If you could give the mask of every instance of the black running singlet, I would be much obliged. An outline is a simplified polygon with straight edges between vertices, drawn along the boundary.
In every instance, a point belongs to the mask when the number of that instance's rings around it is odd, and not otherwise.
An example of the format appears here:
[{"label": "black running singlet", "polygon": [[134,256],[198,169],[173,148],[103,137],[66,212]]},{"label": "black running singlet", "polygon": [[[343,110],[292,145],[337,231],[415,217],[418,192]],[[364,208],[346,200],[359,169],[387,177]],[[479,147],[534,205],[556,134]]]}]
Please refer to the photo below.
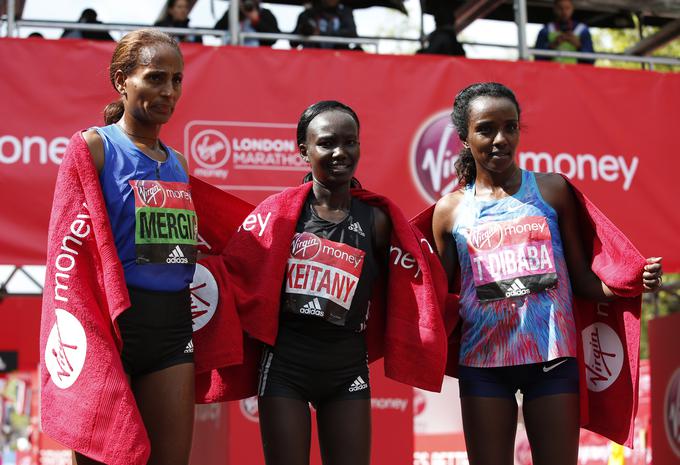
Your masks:
[{"label": "black running singlet", "polygon": [[337,224],[318,217],[308,197],[298,221],[287,264],[282,293],[282,324],[291,319],[302,319],[319,318],[350,331],[363,331],[368,317],[372,287],[377,273],[377,264],[373,250],[374,218],[372,207],[353,198],[348,216]]}]

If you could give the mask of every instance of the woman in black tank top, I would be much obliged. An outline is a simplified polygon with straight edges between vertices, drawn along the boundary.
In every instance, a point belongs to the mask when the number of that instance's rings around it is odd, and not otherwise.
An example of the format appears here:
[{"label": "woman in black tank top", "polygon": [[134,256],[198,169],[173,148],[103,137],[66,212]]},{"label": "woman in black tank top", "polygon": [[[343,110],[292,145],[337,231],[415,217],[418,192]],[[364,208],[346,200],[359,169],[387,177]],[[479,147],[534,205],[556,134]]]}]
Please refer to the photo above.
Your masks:
[{"label": "woman in black tank top", "polygon": [[369,314],[371,290],[374,279],[386,270],[392,224],[385,213],[352,197],[350,189],[358,184],[354,177],[360,155],[358,118],[352,109],[336,101],[321,101],[306,109],[298,123],[297,140],[301,156],[311,165],[311,173],[304,179],[314,183],[299,219],[291,248],[288,277],[283,283],[278,337],[275,346],[265,348],[261,369],[259,393],[259,416],[266,465],[309,465],[311,428],[310,402],[316,409],[321,454],[324,464],[368,465],[370,461],[370,395],[364,327]]}]

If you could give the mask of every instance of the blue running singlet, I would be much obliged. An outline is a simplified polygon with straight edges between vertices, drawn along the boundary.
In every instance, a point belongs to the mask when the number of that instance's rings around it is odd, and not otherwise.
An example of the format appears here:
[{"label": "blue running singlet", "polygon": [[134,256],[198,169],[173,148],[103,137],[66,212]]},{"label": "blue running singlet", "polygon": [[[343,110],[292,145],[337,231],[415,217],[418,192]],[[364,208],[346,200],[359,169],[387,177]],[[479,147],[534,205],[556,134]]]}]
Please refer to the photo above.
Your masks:
[{"label": "blue running singlet", "polygon": [[196,257],[197,224],[187,175],[174,151],[162,144],[168,159],[163,162],[155,161],[138,149],[117,124],[94,128],[102,138],[105,158],[104,165],[99,177],[119,257],[122,263],[127,286],[154,291],[177,291],[185,288],[192,282]]}]

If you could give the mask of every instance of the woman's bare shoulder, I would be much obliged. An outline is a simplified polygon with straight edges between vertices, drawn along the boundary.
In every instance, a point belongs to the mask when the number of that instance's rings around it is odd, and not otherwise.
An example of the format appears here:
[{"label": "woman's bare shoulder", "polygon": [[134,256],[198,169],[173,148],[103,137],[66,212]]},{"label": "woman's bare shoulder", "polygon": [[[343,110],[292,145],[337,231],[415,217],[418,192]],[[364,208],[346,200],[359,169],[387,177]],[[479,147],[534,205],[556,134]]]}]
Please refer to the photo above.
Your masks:
[{"label": "woman's bare shoulder", "polygon": [[433,214],[433,226],[437,229],[441,227],[449,232],[455,223],[456,213],[464,197],[462,189],[459,189],[440,198],[436,203]]},{"label": "woman's bare shoulder", "polygon": [[464,197],[463,190],[459,189],[440,198],[437,202],[435,206],[435,214],[440,213],[453,213],[460,204]]},{"label": "woman's bare shoulder", "polygon": [[535,173],[536,182],[540,192],[544,200],[559,212],[567,205],[571,203],[572,196],[570,186],[568,182],[562,175],[555,173]]},{"label": "woman's bare shoulder", "polygon": [[90,129],[82,133],[83,138],[87,144],[90,152],[92,156],[93,162],[98,172],[99,172],[103,169],[105,156],[104,153],[104,147],[102,139],[99,133],[94,129]]}]

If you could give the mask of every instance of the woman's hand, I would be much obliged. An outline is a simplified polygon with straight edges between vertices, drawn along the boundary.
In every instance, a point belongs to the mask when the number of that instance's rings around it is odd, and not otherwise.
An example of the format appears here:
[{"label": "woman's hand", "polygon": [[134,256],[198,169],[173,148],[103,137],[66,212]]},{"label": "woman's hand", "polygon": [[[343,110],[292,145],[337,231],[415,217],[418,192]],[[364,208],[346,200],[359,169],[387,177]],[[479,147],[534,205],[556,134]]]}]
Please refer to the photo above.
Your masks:
[{"label": "woman's hand", "polygon": [[644,268],[643,275],[642,274],[644,292],[653,292],[658,290],[662,282],[662,277],[663,273],[661,261],[662,261],[662,257],[651,257],[646,259],[647,263]]}]

